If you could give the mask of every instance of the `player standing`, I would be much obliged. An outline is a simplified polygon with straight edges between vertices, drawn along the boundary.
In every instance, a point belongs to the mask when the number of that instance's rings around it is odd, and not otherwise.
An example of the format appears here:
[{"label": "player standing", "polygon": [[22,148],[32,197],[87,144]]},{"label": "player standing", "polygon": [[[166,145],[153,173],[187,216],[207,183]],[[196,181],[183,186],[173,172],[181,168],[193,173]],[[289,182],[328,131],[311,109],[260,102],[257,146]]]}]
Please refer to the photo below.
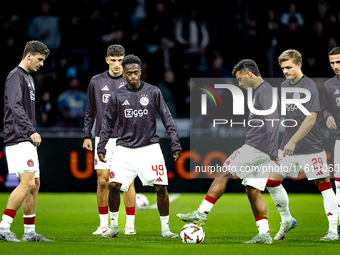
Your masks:
[{"label": "player standing", "polygon": [[[205,224],[207,216],[217,201],[223,195],[229,179],[236,175],[243,180],[242,184],[246,186],[246,192],[252,208],[259,234],[245,243],[261,243],[272,244],[272,239],[269,233],[269,227],[267,217],[267,209],[261,193],[265,188],[266,183],[269,172],[259,171],[262,168],[251,168],[256,166],[260,167],[265,165],[269,171],[269,164],[273,168],[278,161],[278,147],[279,125],[277,121],[269,121],[275,119],[279,119],[279,104],[277,104],[274,112],[268,115],[249,114],[248,123],[250,122],[261,127],[254,127],[248,126],[247,131],[245,144],[230,155],[223,165],[223,171],[219,172],[211,185],[205,198],[197,210],[187,214],[177,214],[177,217],[186,222],[192,222],[201,225]],[[262,79],[257,65],[253,60],[245,59],[237,63],[233,69],[232,73],[238,80],[240,86],[246,89],[251,88],[254,90],[253,103],[254,108],[258,110],[267,110],[272,107],[273,97],[273,90],[272,86]],[[261,126],[261,122],[266,124]]]},{"label": "player standing", "polygon": [[[340,112],[340,47],[335,47],[330,51],[328,55],[331,67],[336,75],[332,78],[325,82],[323,90],[322,108],[325,122],[328,128],[333,130],[337,130],[336,139],[334,149],[334,174],[336,191],[336,195],[338,204],[339,212],[339,218],[340,216],[340,168],[339,170],[340,162]],[[338,235],[340,232],[340,226],[339,224],[338,229]]]},{"label": "player standing", "polygon": [[48,56],[50,52],[46,45],[38,41],[28,41],[24,49],[23,57],[19,65],[12,70],[7,77],[5,85],[4,98],[4,143],[9,175],[15,173],[20,179],[20,183],[12,193],[9,198],[0,223],[0,239],[9,242],[20,242],[10,230],[11,225],[18,209],[22,204],[24,215],[24,233],[22,241],[52,241],[35,232],[35,214],[37,198],[40,185],[40,174],[37,148],[41,143],[42,139],[36,131],[35,108],[35,88],[34,81],[30,73],[35,72],[42,66],[44,61]]},{"label": "player standing", "polygon": [[[112,92],[126,84],[126,80],[123,76],[121,63],[125,55],[125,50],[123,46],[115,44],[108,47],[106,61],[109,66],[109,70],[93,77],[90,82],[88,88],[88,94],[87,105],[85,113],[84,128],[84,137],[83,148],[92,151],[91,131],[96,117],[95,138],[95,155],[94,162],[97,175],[97,201],[100,221],[100,225],[96,231],[92,234],[101,235],[108,229],[108,194],[109,174],[111,166],[113,154],[116,147],[116,141],[118,136],[117,127],[115,127],[106,146],[107,152],[107,164],[98,160],[97,151],[97,145],[99,141],[99,134],[101,130],[104,111],[108,102]],[[136,195],[133,181],[129,187],[128,191],[124,192],[124,200],[127,218],[126,223],[125,234],[135,234],[134,224]]]},{"label": "player standing", "polygon": [[[289,49],[285,51],[279,56],[278,60],[286,79],[281,86],[283,88],[302,88],[310,91],[311,99],[303,105],[311,115],[306,115],[294,104],[287,105],[285,131],[279,152],[280,162],[283,168],[281,172],[272,172],[267,183],[267,187],[278,210],[279,210],[282,220],[280,229],[273,240],[283,240],[286,236],[287,232],[297,226],[297,221],[290,215],[288,204],[288,196],[281,183],[286,176],[291,176],[296,177],[301,169],[303,169],[308,180],[314,180],[320,191],[323,197],[325,210],[329,223],[329,229],[326,236],[319,239],[322,241],[333,241],[338,240],[337,225],[338,212],[336,198],[331,186],[328,170],[326,166],[327,162],[327,158],[323,146],[321,132],[317,120],[318,114],[321,110],[318,91],[314,82],[303,74],[301,69],[302,61],[302,55],[296,50]],[[305,97],[303,93],[298,92],[286,93],[286,99],[299,99]]]},{"label": "player standing", "polygon": [[178,238],[178,235],[171,232],[169,228],[169,198],[167,190],[168,181],[167,172],[163,155],[159,143],[160,139],[156,133],[156,127],[155,110],[157,110],[160,116],[164,126],[171,139],[171,146],[174,157],[176,161],[181,155],[182,148],[181,148],[177,131],[176,131],[173,119],[160,91],[157,87],[140,80],[141,72],[141,61],[137,56],[129,55],[124,58],[122,63],[123,69],[123,73],[128,84],[111,94],[103,119],[102,129],[100,133],[100,141],[97,148],[99,159],[106,163],[105,154],[105,146],[112,132],[116,122],[118,122],[118,131],[121,136],[117,141],[117,146],[112,164],[110,173],[109,194],[109,201],[111,224],[110,228],[101,236],[105,238],[110,238],[118,236],[119,232],[118,227],[118,214],[120,202],[120,190],[126,191],[128,187],[138,174],[143,185],[154,186],[157,194],[157,204],[160,216],[163,238]]}]

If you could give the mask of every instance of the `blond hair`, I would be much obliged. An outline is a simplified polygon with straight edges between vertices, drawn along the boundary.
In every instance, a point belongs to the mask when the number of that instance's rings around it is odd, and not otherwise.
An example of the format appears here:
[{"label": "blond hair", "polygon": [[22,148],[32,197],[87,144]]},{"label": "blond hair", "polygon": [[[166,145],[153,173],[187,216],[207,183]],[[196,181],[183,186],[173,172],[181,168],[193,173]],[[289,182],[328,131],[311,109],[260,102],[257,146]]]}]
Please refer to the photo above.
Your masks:
[{"label": "blond hair", "polygon": [[285,51],[278,57],[278,61],[281,66],[281,63],[289,60],[292,59],[294,64],[302,63],[302,56],[300,52],[294,49],[290,49]]}]

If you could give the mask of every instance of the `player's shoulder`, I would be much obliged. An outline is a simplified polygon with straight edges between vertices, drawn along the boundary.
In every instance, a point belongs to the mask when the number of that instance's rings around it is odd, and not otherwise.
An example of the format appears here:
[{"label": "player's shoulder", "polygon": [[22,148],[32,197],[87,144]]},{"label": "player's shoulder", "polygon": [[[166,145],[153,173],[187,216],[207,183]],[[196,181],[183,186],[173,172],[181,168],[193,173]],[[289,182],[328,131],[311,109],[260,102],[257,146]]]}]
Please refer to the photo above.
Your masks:
[{"label": "player's shoulder", "polygon": [[161,93],[160,89],[155,85],[153,85],[149,83],[143,81],[144,83],[144,89],[145,89],[151,92],[157,93]]},{"label": "player's shoulder", "polygon": [[340,81],[337,76],[335,76],[329,79],[324,83],[324,87],[327,88],[331,87],[333,84],[339,84],[340,82]]},{"label": "player's shoulder", "polygon": [[96,83],[98,81],[102,80],[102,79],[107,77],[107,71],[106,71],[104,72],[103,72],[93,76],[90,81],[90,83]]},{"label": "player's shoulder", "polygon": [[[11,82],[11,83],[16,81],[19,80],[23,80],[24,78],[25,73],[21,70],[20,71],[19,67],[14,68],[12,71],[9,72],[9,73],[6,80],[6,83]],[[28,73],[25,75],[31,76]]]},{"label": "player's shoulder", "polygon": [[300,81],[302,84],[310,85],[311,86],[315,86],[315,84],[314,80],[305,75],[304,74]]}]

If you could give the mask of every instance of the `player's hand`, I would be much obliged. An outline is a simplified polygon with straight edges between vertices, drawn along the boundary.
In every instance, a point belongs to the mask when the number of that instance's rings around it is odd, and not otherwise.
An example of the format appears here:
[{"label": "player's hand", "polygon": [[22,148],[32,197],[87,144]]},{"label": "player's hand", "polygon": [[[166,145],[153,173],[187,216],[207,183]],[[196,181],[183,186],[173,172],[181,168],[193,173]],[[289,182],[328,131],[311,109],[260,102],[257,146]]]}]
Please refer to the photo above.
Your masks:
[{"label": "player's hand", "polygon": [[91,139],[87,138],[88,139],[84,139],[83,146],[83,148],[89,151],[92,151],[92,143]]},{"label": "player's hand", "polygon": [[174,159],[175,157],[174,161],[176,161],[180,156],[181,158],[182,152],[180,151],[176,151],[173,155]]},{"label": "player's hand", "polygon": [[285,157],[286,155],[291,156],[292,156],[295,149],[296,144],[294,142],[290,141],[285,145],[283,152],[283,156]]},{"label": "player's hand", "polygon": [[336,130],[337,128],[337,126],[333,116],[329,116],[327,119],[326,124],[329,129]]},{"label": "player's hand", "polygon": [[99,155],[98,153],[98,156],[99,160],[105,163],[107,163],[107,160],[105,159],[105,155],[100,153]]},{"label": "player's hand", "polygon": [[33,143],[35,146],[39,146],[41,144],[42,140],[40,135],[36,132],[34,133],[29,137],[32,139]]},{"label": "player's hand", "polygon": [[279,161],[282,159],[278,157],[272,160],[278,165],[281,166],[279,162]]}]

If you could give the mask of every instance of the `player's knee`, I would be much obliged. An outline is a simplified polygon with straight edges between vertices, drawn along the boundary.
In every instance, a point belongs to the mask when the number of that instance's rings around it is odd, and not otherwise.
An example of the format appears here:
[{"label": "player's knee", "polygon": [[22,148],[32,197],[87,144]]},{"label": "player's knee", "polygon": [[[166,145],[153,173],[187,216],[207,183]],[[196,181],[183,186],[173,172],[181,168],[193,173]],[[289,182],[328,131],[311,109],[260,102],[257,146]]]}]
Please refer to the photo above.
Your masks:
[{"label": "player's knee", "polygon": [[109,183],[108,187],[110,192],[112,193],[115,192],[119,192],[121,187],[121,184],[120,183],[112,182],[110,183]]},{"label": "player's knee", "polygon": [[261,193],[261,191],[251,186],[246,186],[246,194],[249,196],[257,195]]},{"label": "player's knee", "polygon": [[108,180],[103,179],[99,179],[98,182],[98,187],[102,190],[106,190],[108,188],[109,182]]},{"label": "player's knee", "polygon": [[163,195],[167,194],[167,186],[163,185],[157,185],[153,186],[155,187],[155,191],[158,193],[156,194]]},{"label": "player's knee", "polygon": [[36,189],[34,188],[36,187],[34,182],[33,181],[31,182],[23,182],[19,184],[20,186],[24,188],[24,191],[25,189],[27,193],[28,193]]}]

